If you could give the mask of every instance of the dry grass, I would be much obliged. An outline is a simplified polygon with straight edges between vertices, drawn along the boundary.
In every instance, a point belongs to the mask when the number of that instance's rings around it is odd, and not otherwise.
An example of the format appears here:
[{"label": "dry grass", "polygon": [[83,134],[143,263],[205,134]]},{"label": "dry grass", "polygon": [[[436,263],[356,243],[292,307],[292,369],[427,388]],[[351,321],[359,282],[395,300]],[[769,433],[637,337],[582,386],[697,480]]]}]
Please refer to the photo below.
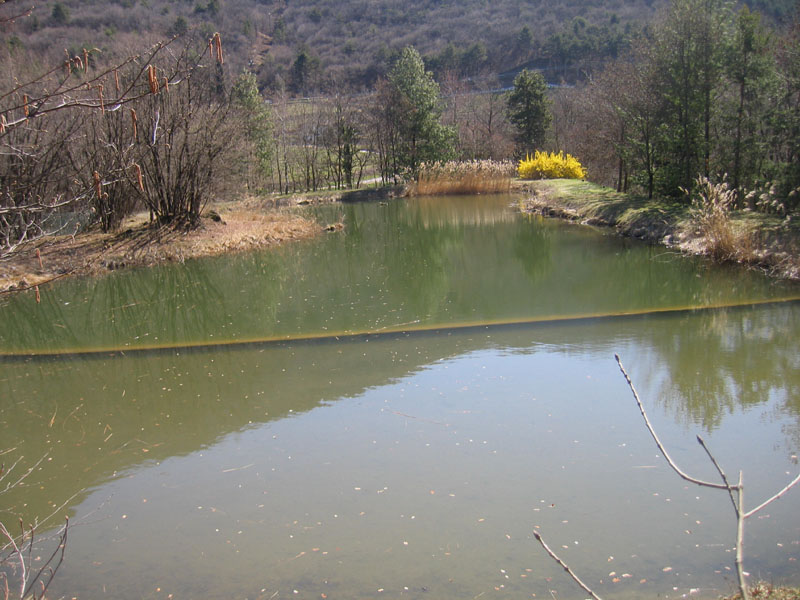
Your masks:
[{"label": "dry grass", "polygon": [[114,234],[91,232],[76,235],[47,238],[26,247],[9,259],[0,263],[0,292],[27,289],[69,275],[97,274],[125,267],[145,266],[163,262],[178,261],[264,247],[314,236],[324,230],[320,225],[301,216],[290,210],[261,208],[254,202],[242,202],[214,207],[219,220],[204,218],[198,228],[186,232],[164,227],[156,229],[149,225],[146,213],[134,216],[123,223],[122,231]]},{"label": "dry grass", "polygon": [[[752,599],[763,600],[800,600],[800,589],[794,588],[776,586],[763,582],[760,582],[748,588]],[[731,596],[724,597],[722,600],[741,600],[741,593],[737,593]]]},{"label": "dry grass", "polygon": [[509,193],[512,179],[516,173],[516,168],[514,164],[507,161],[503,162],[486,160],[480,161],[453,161],[442,163],[426,163],[422,165],[416,182],[411,186],[410,194],[419,196],[428,195],[456,195],[498,193]]},{"label": "dry grass", "polygon": [[753,254],[753,244],[746,230],[735,227],[730,215],[736,203],[736,191],[729,188],[726,182],[712,183],[708,178],[701,176],[696,181],[696,188],[691,196],[692,206],[691,212],[693,224],[704,240],[706,252],[718,261],[735,260],[749,262]]}]

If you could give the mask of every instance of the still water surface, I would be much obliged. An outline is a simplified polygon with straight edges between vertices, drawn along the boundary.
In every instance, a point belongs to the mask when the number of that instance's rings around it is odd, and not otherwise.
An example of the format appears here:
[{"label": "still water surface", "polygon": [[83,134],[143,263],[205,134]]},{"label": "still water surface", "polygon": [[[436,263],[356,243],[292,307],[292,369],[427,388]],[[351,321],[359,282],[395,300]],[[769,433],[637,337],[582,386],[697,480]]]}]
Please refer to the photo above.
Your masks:
[{"label": "still water surface", "polygon": [[[723,268],[561,223],[525,219],[507,209],[509,198],[460,198],[349,205],[319,209],[323,220],[342,217],[347,229],[320,240],[263,252],[62,283],[44,290],[42,304],[20,295],[0,307],[0,445],[29,464],[48,453],[25,487],[0,496],[0,516],[6,524],[45,517],[66,502],[50,523],[69,513],[73,521],[65,565],[54,583],[53,594],[89,598],[439,598],[584,596],[533,540],[535,527],[601,596],[618,597],[705,595],[732,590],[734,524],[729,499],[719,492],[690,487],[664,466],[612,357],[620,353],[660,434],[681,466],[708,479],[715,474],[693,437],[700,432],[728,472],[745,471],[746,505],[752,507],[794,477],[800,436],[800,304],[786,301],[799,291],[743,270]],[[800,584],[800,494],[795,490],[748,523],[745,566],[755,577]]]}]

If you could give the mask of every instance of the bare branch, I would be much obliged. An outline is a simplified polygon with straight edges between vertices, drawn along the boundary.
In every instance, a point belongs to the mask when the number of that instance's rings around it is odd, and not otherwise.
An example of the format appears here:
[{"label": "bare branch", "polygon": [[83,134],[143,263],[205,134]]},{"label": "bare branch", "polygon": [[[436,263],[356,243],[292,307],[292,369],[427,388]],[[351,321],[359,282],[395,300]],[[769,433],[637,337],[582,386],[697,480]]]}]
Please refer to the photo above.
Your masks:
[{"label": "bare branch", "polygon": [[642,403],[630,377],[624,367],[618,354],[615,354],[615,358],[622,373],[625,378],[643,417],[646,425],[657,446],[668,463],[677,474],[685,480],[698,485],[711,488],[728,490],[733,489],[739,489],[735,486],[730,486],[709,482],[695,478],[683,472],[672,459],[662,444],[650,422]]},{"label": "bare branch", "polygon": [[[40,567],[36,574],[28,584],[26,594],[32,590],[39,580],[41,587],[40,598],[44,598],[46,592],[63,562],[66,546],[69,527],[69,518],[66,517],[64,526],[59,535],[59,540],[57,545],[46,562]],[[33,547],[33,529],[31,532],[30,549]],[[58,555],[58,560],[52,568],[49,566]],[[45,571],[49,571],[45,582]]]},{"label": "bare branch", "polygon": [[[740,509],[737,515],[737,524],[736,547],[735,563],[741,596],[743,600],[750,600],[749,592],[747,586],[744,573],[743,559],[744,551],[744,518]],[[743,507],[744,497],[743,474],[740,470],[737,490],[738,492],[738,506]]]},{"label": "bare branch", "polygon": [[773,496],[755,508],[743,514],[743,519],[749,518],[774,501],[778,499],[787,492],[795,485],[800,481],[800,474],[798,474],[797,477],[781,490]]},{"label": "bare branch", "polygon": [[24,598],[27,578],[27,571],[25,561],[22,552],[13,535],[10,534],[2,522],[0,522],[0,532],[9,540],[8,543],[13,549],[12,555],[16,556],[19,562],[19,566],[21,575],[20,594],[20,598]]},{"label": "bare branch", "polygon": [[534,531],[533,534],[536,539],[542,546],[549,555],[554,560],[566,571],[575,582],[595,600],[601,600],[601,598],[594,593],[586,584],[582,582],[566,563],[565,563],[551,550],[537,531]]},{"label": "bare branch", "polygon": [[[24,472],[16,481],[10,482],[6,485],[4,489],[0,490],[0,494],[4,493],[18,485],[28,477],[44,460],[48,454],[45,454]],[[1,481],[12,472],[14,468],[22,458],[21,456],[9,469],[4,472],[3,476],[0,480]]]},{"label": "bare branch", "polygon": [[701,436],[697,435],[697,441],[706,452],[709,458],[719,473],[728,491],[737,519],[741,516],[741,506],[736,501],[734,494],[734,488],[730,485],[726,475],[706,445]]}]

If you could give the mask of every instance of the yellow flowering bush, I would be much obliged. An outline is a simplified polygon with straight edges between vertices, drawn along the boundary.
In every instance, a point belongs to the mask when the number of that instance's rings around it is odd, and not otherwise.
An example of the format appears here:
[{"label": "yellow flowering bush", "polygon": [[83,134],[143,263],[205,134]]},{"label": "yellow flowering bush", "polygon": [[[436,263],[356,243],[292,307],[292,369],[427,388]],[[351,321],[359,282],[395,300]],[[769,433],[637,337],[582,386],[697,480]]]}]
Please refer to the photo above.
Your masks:
[{"label": "yellow flowering bush", "polygon": [[583,179],[586,175],[586,171],[575,157],[569,154],[564,155],[563,151],[558,153],[552,153],[536,151],[533,157],[529,155],[523,160],[519,160],[518,174],[521,179],[547,179],[556,178]]}]

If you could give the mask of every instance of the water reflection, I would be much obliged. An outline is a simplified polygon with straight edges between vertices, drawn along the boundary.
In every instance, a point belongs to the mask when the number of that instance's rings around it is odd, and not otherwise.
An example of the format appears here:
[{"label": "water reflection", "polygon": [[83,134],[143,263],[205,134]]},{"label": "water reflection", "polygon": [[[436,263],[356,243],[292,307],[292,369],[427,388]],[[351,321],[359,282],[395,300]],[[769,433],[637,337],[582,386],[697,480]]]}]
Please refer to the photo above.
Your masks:
[{"label": "water reflection", "polygon": [[[655,452],[612,358],[619,351],[664,439],[687,470],[709,469],[705,455],[694,453],[694,434],[701,428],[723,464],[745,469],[752,490],[774,490],[784,484],[800,441],[800,303],[706,310],[679,309],[791,297],[795,290],[742,270],[720,268],[564,224],[518,218],[505,210],[506,199],[481,199],[457,206],[441,199],[325,208],[346,222],[346,233],[272,251],[68,282],[45,289],[41,306],[22,295],[1,310],[1,351],[94,348],[94,354],[63,356],[0,356],[0,415],[4,444],[31,464],[46,452],[48,458],[22,487],[4,495],[0,519],[10,524],[48,514],[70,497],[66,511],[83,524],[72,533],[68,567],[59,577],[57,595],[132,597],[321,597],[371,598],[377,595],[454,597],[547,595],[554,586],[566,598],[570,585],[533,544],[529,529],[539,525],[601,592],[634,597],[708,586],[722,592],[730,529],[716,499],[677,483]],[[763,578],[797,578],[792,559],[800,541],[797,495],[784,499],[748,532],[748,554]],[[624,589],[607,581],[611,569],[634,574]],[[615,555],[613,566],[596,559]]]},{"label": "water reflection", "polygon": [[[127,356],[117,353],[68,359],[44,358],[5,362],[0,371],[0,396],[9,399],[0,409],[1,418],[13,435],[5,442],[32,460],[48,451],[56,463],[42,469],[41,483],[67,497],[83,489],[90,489],[134,465],[193,452],[213,444],[233,431],[303,413],[344,398],[353,398],[460,355],[497,348],[529,355],[545,352],[573,356],[611,356],[618,350],[636,371],[647,375],[639,384],[644,395],[662,404],[678,423],[711,431],[721,426],[724,416],[775,400],[781,417],[800,418],[797,341],[800,337],[800,307],[789,304],[770,308],[718,310],[669,315],[591,320],[571,324],[489,328],[441,333],[396,334],[332,340],[233,347],[226,351],[209,350],[157,351]],[[48,508],[30,500],[25,489],[17,496],[9,495],[9,512],[33,516]],[[793,443],[799,438],[796,426],[786,430]],[[76,472],[73,465],[92,465]]]},{"label": "water reflection", "polygon": [[793,348],[795,343],[789,340],[800,332],[800,312],[795,308],[781,307],[770,310],[746,308],[711,311],[700,316],[687,313],[674,316],[674,328],[655,328],[650,365],[666,366],[666,377],[660,384],[658,396],[675,418],[711,431],[719,427],[724,417],[744,408],[767,403],[777,390],[781,391],[781,413],[800,416],[800,382],[796,376],[800,363],[800,355]]},{"label": "water reflection", "polygon": [[601,235],[594,230],[521,217],[508,209],[508,197],[481,197],[471,200],[422,199],[316,208],[319,220],[344,219],[346,230],[317,240],[268,251],[109,275],[99,280],[66,281],[43,289],[41,306],[26,296],[15,297],[2,309],[4,317],[0,322],[0,345],[4,353],[175,346],[358,333],[467,324],[492,323],[736,304],[796,295],[796,286],[773,283],[756,273],[711,265],[699,259],[688,259],[645,245]]},{"label": "water reflection", "polygon": [[[0,363],[0,396],[14,400],[0,405],[7,443],[31,459],[48,450],[50,458],[24,488],[5,496],[4,520],[46,514],[54,505],[78,492],[68,509],[78,522],[59,592],[96,596],[103,584],[118,598],[149,594],[141,573],[156,585],[182,596],[246,597],[263,588],[272,593],[371,597],[380,586],[401,595],[403,586],[433,589],[439,597],[474,595],[502,584],[500,595],[545,594],[552,579],[565,596],[570,587],[530,541],[530,526],[540,525],[604,592],[614,591],[597,566],[597,548],[618,558],[614,565],[663,590],[704,586],[730,557],[715,546],[729,533],[727,518],[712,497],[687,489],[662,468],[614,364],[613,351],[621,352],[662,434],[688,469],[703,468],[703,455],[686,464],[697,418],[715,423],[708,438],[726,464],[743,465],[757,489],[770,489],[783,478],[799,433],[796,360],[800,306],[789,304],[763,308],[589,320],[571,323],[354,338],[340,342],[297,342],[235,347],[225,351],[169,351],[66,359],[42,358]],[[800,533],[785,513],[799,506],[793,496],[748,531],[749,553],[778,579]],[[751,401],[764,403],[787,438],[782,441],[768,422],[752,422],[748,447],[728,438],[729,425],[752,413]],[[729,396],[704,395],[698,405],[696,391],[711,380],[731,380]],[[679,340],[688,348],[705,342],[724,353],[692,351],[684,363],[679,346],[664,341]],[[619,530],[623,520],[631,532],[646,531],[653,544]],[[733,394],[736,385],[753,393],[740,405]],[[689,390],[686,398],[689,420],[678,413],[678,400]],[[782,336],[769,336],[770,322],[781,326]],[[692,529],[692,548],[686,548],[683,530]],[[677,574],[668,576],[660,570],[669,564]]]}]

